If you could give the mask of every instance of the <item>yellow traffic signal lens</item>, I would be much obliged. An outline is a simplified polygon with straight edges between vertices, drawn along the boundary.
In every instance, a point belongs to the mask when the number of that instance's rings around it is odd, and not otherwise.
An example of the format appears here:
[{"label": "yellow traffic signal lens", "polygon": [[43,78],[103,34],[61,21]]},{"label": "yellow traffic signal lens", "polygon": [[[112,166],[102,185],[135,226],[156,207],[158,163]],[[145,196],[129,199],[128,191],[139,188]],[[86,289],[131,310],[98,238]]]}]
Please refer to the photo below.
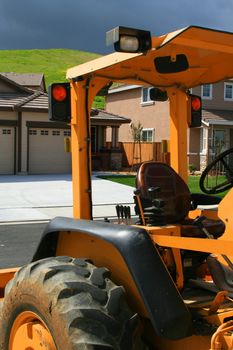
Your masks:
[{"label": "yellow traffic signal lens", "polygon": [[54,99],[54,100],[59,101],[61,101],[65,100],[66,96],[67,96],[67,92],[64,86],[60,85],[55,85],[54,87],[53,85],[52,91],[52,95]]},{"label": "yellow traffic signal lens", "polygon": [[192,98],[191,102],[192,108],[195,112],[196,111],[200,110],[201,106],[201,102],[200,98],[199,98],[195,96],[193,97]]}]

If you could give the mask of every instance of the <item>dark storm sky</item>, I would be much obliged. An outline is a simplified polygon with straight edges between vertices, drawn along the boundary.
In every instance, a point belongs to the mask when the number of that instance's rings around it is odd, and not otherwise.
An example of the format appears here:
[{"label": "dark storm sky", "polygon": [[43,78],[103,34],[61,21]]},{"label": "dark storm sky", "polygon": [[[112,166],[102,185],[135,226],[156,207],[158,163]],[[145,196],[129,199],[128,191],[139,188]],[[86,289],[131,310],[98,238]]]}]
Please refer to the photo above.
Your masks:
[{"label": "dark storm sky", "polygon": [[159,35],[191,25],[196,25],[229,31],[233,31],[233,0],[180,0],[174,1],[166,0],[65,0],[0,0],[0,49],[60,48],[68,48],[100,53],[105,53],[109,51],[105,46],[105,32],[110,29],[119,25],[150,30],[153,35]]}]

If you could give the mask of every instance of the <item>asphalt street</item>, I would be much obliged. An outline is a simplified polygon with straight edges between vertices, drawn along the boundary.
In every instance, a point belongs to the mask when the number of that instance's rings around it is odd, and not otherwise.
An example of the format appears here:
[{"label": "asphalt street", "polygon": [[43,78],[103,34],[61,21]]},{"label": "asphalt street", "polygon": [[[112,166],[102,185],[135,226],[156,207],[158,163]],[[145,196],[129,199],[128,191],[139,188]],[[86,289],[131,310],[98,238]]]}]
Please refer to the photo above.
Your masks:
[{"label": "asphalt street", "polygon": [[43,233],[46,223],[37,223],[31,224],[16,224],[0,225],[0,269],[3,268],[14,267],[21,266],[30,262],[32,258],[38,244]]}]

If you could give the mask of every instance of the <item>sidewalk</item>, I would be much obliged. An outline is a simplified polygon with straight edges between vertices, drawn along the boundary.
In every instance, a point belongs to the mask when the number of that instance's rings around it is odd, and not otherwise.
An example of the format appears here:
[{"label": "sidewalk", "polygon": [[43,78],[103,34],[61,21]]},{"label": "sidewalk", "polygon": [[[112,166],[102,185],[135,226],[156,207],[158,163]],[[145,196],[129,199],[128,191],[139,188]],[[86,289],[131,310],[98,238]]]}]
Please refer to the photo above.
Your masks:
[{"label": "sidewalk", "polygon": [[[6,176],[2,175],[0,178],[0,223],[13,222],[36,221],[47,221],[57,216],[61,216],[72,217],[72,184],[71,175],[44,175]],[[94,173],[92,177],[92,191],[93,213],[93,218],[97,219],[105,217],[116,217],[115,205],[118,204],[130,205],[133,214],[133,188],[131,187],[106,180],[97,177],[98,174]]]}]

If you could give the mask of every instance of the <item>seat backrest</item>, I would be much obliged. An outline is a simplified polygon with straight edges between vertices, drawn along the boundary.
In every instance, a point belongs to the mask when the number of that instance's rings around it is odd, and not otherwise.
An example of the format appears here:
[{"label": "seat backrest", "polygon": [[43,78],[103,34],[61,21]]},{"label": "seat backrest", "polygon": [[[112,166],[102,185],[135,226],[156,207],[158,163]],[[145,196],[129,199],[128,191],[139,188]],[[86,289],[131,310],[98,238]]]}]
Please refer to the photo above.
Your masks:
[{"label": "seat backrest", "polygon": [[151,200],[150,195],[148,192],[148,188],[153,187],[159,187],[160,191],[157,196],[160,199],[164,201],[164,208],[162,215],[165,223],[169,224],[174,223],[178,223],[185,219],[190,209],[191,197],[189,189],[187,185],[181,177],[168,165],[164,163],[160,162],[149,161],[143,163],[139,168],[137,173],[136,182],[136,188],[140,190],[140,194],[143,206],[143,207],[148,206],[149,202],[151,205]]}]

